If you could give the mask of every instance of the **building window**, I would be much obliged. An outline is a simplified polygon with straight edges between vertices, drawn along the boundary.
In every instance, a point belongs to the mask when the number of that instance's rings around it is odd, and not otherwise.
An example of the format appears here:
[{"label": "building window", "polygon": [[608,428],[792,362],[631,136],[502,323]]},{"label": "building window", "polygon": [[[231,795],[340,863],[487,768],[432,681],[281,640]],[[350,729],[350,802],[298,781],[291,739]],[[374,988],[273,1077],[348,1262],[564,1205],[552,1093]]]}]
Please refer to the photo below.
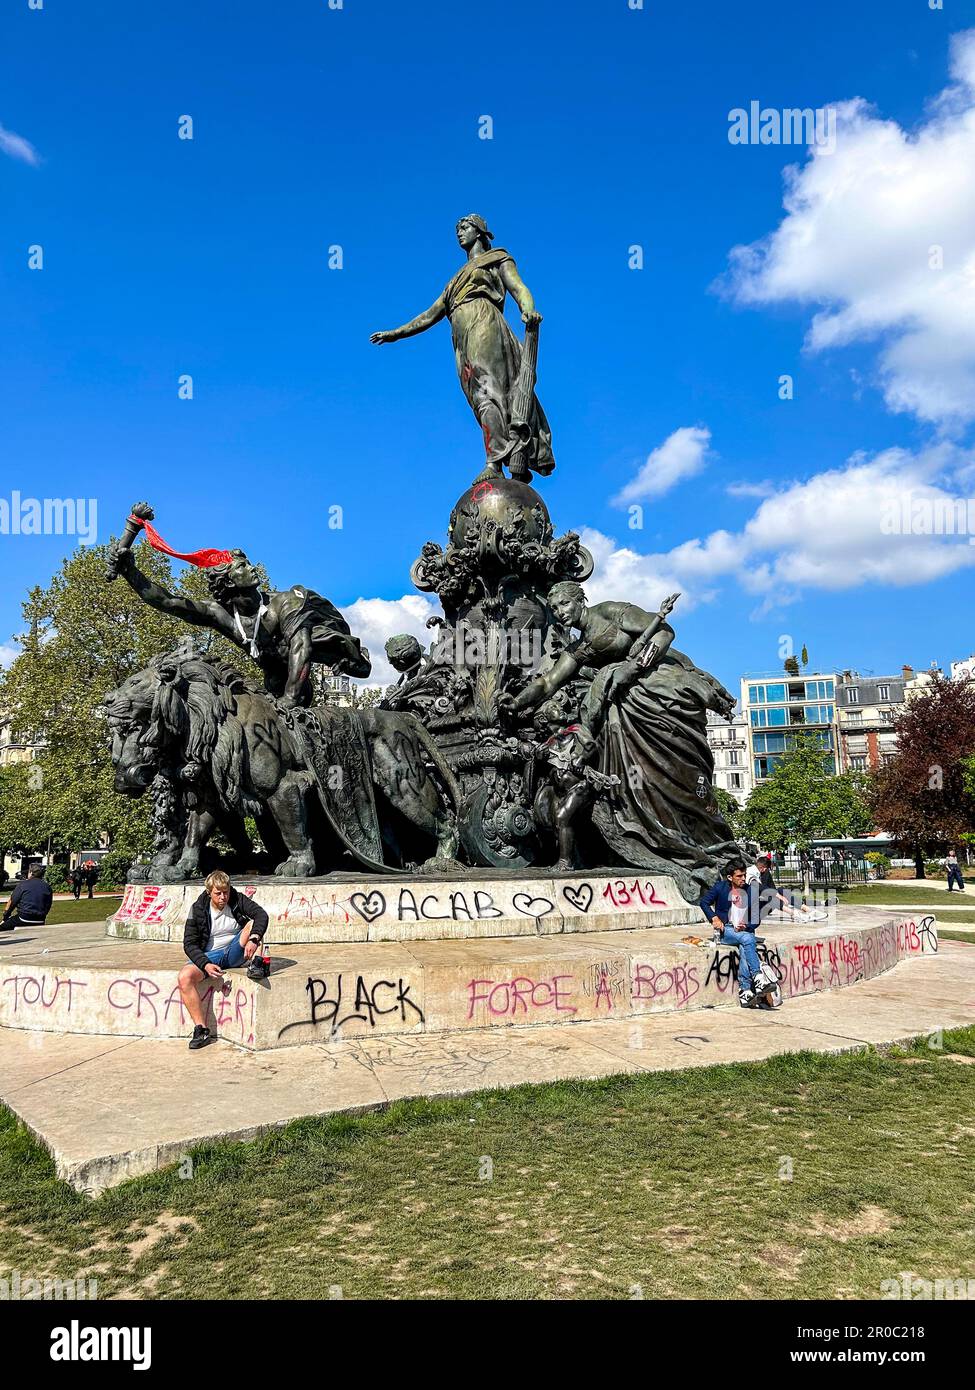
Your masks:
[{"label": "building window", "polygon": [[850,725],[861,725],[863,720],[862,711],[850,711],[846,717],[845,722]]},{"label": "building window", "polygon": [[805,723],[810,724],[825,724],[832,723],[833,713],[833,707],[829,705],[804,706],[804,711]]},{"label": "building window", "polygon": [[755,754],[772,753],[780,753],[795,746],[795,737],[783,734],[767,734],[763,733],[753,735],[753,750]]},{"label": "building window", "polygon": [[834,695],[834,683],[830,680],[822,680],[818,681],[806,681],[805,686],[805,700],[822,700],[827,699],[832,700]]},{"label": "building window", "polygon": [[734,749],[729,752],[729,765],[735,767],[739,765],[739,753],[737,749]]},{"label": "building window", "polygon": [[734,790],[740,790],[742,786],[742,775],[739,773],[731,773],[729,779],[730,787]]},{"label": "building window", "polygon": [[880,713],[880,717],[883,722],[890,724],[894,723],[895,715],[895,710],[882,710]]},{"label": "building window", "polygon": [[866,755],[857,755],[850,758],[850,766],[852,770],[859,771],[867,770],[867,759]]},{"label": "building window", "polygon": [[878,699],[883,702],[886,702],[890,700],[890,689],[889,685],[880,685],[878,688]]},{"label": "building window", "polygon": [[859,687],[848,687],[846,693],[848,705],[859,704],[860,696]]}]

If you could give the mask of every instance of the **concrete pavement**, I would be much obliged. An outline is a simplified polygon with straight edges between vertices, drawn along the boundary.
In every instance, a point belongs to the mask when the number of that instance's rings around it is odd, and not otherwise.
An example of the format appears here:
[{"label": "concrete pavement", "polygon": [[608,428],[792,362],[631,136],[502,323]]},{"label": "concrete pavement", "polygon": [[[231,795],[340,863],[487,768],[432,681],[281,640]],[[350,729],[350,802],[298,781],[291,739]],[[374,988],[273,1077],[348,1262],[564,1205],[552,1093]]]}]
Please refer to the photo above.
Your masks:
[{"label": "concrete pavement", "polygon": [[920,954],[858,984],[792,998],[776,1013],[714,1008],[552,1025],[352,1038],[342,1042],[308,1043],[271,1052],[252,1051],[222,1041],[192,1053],[182,1039],[108,1037],[0,1029],[0,1097],[51,1150],[59,1175],[89,1194],[182,1159],[194,1144],[218,1138],[245,1140],[299,1117],[372,1108],[403,1097],[456,1095],[493,1087],[755,1060],[790,1051],[836,1052],[892,1043],[975,1022],[975,948],[948,941],[937,954]]}]

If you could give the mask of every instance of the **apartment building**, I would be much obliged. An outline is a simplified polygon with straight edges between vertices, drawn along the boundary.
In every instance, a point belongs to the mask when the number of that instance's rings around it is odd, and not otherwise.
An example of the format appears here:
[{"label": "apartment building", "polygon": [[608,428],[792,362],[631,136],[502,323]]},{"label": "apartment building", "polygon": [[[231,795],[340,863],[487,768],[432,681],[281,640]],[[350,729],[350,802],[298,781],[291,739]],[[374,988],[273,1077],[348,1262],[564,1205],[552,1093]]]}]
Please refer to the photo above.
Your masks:
[{"label": "apartment building", "polygon": [[924,683],[928,673],[923,672],[917,677],[912,667],[906,665],[895,675],[864,675],[850,671],[843,672],[837,684],[836,702],[840,755],[837,771],[872,771],[894,755],[897,746],[893,725],[912,689]]},{"label": "apartment building", "polygon": [[838,772],[839,740],[836,710],[837,673],[803,673],[798,677],[779,671],[744,676],[741,681],[741,708],[748,739],[748,763],[754,787],[767,780],[786,753],[795,747],[797,735],[810,735],[829,756],[829,767]]},{"label": "apartment building", "polygon": [[26,741],[18,739],[14,735],[10,718],[0,713],[0,767],[20,762],[27,762],[33,759],[38,745],[36,741]]},{"label": "apartment building", "polygon": [[741,710],[736,709],[731,719],[727,720],[712,711],[707,714],[707,738],[714,760],[713,785],[726,791],[743,805],[752,789],[751,761],[746,716]]}]

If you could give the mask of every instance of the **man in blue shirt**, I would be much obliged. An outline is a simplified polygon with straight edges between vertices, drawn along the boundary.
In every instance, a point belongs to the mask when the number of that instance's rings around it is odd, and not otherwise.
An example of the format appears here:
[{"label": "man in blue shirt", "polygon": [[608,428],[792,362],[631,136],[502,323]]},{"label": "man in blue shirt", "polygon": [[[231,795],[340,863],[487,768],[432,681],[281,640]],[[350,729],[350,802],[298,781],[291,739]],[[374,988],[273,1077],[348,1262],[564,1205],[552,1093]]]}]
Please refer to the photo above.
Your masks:
[{"label": "man in blue shirt", "polygon": [[750,894],[746,888],[746,867],[740,862],[727,865],[725,876],[701,898],[700,905],[705,915],[711,922],[721,944],[736,946],[739,954],[738,979],[740,994],[739,1001],[742,1007],[754,1007],[756,998],[752,985],[760,966],[755,930],[760,919],[758,893]]},{"label": "man in blue shirt", "polygon": [[53,899],[52,889],[44,879],[45,866],[36,865],[31,868],[29,877],[15,886],[5,909],[0,930],[14,930],[18,925],[29,926],[43,925],[50,910]]}]

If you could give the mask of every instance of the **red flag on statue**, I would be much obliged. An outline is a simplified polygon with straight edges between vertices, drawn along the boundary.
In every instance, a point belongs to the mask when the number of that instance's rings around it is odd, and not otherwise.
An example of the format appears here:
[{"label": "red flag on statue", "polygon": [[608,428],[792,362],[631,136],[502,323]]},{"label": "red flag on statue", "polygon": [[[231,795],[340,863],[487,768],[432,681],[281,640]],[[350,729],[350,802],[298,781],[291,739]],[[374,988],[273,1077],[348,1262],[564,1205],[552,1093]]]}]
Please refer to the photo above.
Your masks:
[{"label": "red flag on statue", "polygon": [[185,553],[176,551],[167,543],[147,520],[133,516],[130,521],[139,523],[144,532],[149,543],[153,548],[174,558],[178,558],[201,568],[209,568],[228,563],[232,560],[231,551],[215,549],[204,549],[194,552]]}]

